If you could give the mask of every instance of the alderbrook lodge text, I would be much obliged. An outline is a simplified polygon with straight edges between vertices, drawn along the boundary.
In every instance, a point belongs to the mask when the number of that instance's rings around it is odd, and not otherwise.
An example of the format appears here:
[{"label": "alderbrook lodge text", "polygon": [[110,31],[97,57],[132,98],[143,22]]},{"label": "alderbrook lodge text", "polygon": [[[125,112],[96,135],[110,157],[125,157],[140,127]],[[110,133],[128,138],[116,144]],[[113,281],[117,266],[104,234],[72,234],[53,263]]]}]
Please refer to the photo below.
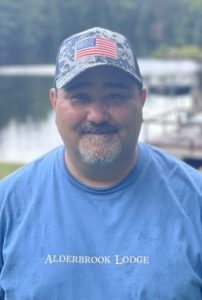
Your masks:
[{"label": "alderbrook lodge text", "polygon": [[149,258],[148,256],[123,256],[119,255],[109,256],[81,256],[61,255],[54,255],[48,254],[44,261],[44,263],[49,264],[61,263],[74,264],[115,264],[119,265],[126,264],[148,264],[150,263]]}]

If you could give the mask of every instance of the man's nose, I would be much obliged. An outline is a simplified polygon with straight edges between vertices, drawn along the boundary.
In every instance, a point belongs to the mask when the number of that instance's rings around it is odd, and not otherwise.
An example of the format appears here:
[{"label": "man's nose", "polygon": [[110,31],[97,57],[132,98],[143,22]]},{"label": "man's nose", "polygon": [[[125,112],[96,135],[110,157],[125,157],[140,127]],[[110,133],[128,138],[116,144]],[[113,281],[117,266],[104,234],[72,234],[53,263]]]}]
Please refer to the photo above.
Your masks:
[{"label": "man's nose", "polygon": [[109,120],[109,113],[107,108],[105,104],[104,106],[104,103],[98,102],[94,102],[93,104],[92,102],[88,109],[87,115],[87,119],[89,122],[93,122],[98,124],[101,123],[105,122]]}]

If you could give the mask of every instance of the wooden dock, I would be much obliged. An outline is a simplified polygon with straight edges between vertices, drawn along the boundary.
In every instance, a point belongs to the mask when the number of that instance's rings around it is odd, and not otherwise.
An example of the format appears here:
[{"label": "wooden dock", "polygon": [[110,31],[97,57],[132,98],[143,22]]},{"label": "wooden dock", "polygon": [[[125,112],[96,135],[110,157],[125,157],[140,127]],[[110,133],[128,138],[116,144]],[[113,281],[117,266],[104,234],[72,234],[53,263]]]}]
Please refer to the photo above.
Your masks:
[{"label": "wooden dock", "polygon": [[[202,69],[198,69],[186,76],[186,81],[182,76],[182,80],[180,82],[179,74],[175,76],[169,81],[169,76],[162,82],[161,78],[162,74],[159,75],[160,80],[158,82],[158,76],[155,77],[156,82],[153,86],[158,91],[165,92],[164,87],[169,85],[171,88],[170,93],[164,93],[167,95],[173,96],[177,86],[182,87],[185,83],[190,86],[188,93],[190,100],[190,106],[172,108],[172,110],[166,110],[159,114],[154,114],[151,116],[145,118],[143,129],[143,140],[147,143],[157,146],[165,150],[169,153],[187,162],[197,168],[202,168]],[[160,129],[158,134],[154,136],[153,131],[154,127],[158,127]],[[152,82],[154,83],[153,79],[147,82],[148,86]],[[173,89],[172,88],[173,81],[175,83]],[[178,77],[178,81],[174,79]]]}]

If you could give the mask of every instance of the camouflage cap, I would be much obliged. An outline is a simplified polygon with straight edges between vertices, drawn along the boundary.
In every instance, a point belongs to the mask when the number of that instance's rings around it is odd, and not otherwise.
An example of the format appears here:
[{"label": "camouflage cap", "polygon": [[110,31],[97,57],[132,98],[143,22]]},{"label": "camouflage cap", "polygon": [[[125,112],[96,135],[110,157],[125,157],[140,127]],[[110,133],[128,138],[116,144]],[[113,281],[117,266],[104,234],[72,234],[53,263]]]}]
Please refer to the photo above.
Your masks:
[{"label": "camouflage cap", "polygon": [[103,28],[95,27],[71,36],[63,41],[58,52],[56,63],[55,78],[55,84],[56,88],[61,88],[77,76],[87,69],[103,65],[108,66],[116,67],[131,75],[141,86],[142,84],[142,79],[137,60],[133,53],[130,43],[123,35]]}]

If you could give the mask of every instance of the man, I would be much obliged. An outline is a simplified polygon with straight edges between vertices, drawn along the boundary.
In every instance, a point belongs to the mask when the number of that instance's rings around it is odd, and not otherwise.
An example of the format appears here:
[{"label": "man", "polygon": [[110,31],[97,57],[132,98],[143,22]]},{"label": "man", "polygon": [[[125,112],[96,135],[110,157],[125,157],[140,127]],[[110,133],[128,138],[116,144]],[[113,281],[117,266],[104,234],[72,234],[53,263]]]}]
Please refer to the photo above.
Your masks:
[{"label": "man", "polygon": [[58,53],[55,76],[55,86],[50,92],[50,99],[56,115],[56,123],[64,144],[3,180],[0,186],[0,225],[1,231],[0,242],[1,246],[0,263],[1,275],[0,280],[0,299],[14,300],[45,299],[71,300],[92,299],[149,300],[153,299],[174,300],[202,300],[202,175],[190,167],[155,148],[138,142],[138,138],[142,123],[142,110],[146,95],[137,61],[133,54],[128,40],[122,35],[100,28],[93,28],[74,35],[63,41]]}]

